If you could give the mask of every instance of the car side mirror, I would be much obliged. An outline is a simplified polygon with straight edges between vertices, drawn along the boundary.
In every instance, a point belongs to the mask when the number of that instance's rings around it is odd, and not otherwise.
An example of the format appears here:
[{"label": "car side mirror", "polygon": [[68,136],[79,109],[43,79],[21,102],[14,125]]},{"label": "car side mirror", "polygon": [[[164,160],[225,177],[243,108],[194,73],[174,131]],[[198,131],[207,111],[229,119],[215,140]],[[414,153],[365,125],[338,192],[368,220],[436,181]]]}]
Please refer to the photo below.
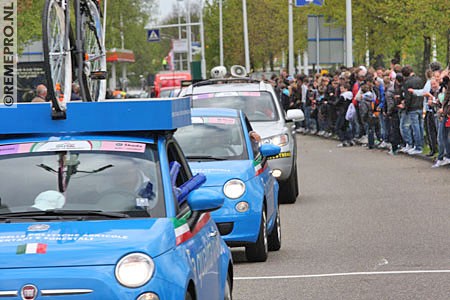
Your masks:
[{"label": "car side mirror", "polygon": [[281,149],[279,146],[271,144],[264,144],[260,146],[259,150],[262,156],[265,157],[270,157],[278,155],[281,151]]},{"label": "car side mirror", "polygon": [[300,109],[289,109],[291,110],[287,110],[286,115],[286,120],[291,121],[299,122],[304,120],[305,119],[303,111]]},{"label": "car side mirror", "polygon": [[188,196],[187,201],[189,206],[193,211],[204,212],[208,212],[216,210],[222,207],[224,203],[224,197],[216,191],[205,188],[201,188],[191,192]]}]

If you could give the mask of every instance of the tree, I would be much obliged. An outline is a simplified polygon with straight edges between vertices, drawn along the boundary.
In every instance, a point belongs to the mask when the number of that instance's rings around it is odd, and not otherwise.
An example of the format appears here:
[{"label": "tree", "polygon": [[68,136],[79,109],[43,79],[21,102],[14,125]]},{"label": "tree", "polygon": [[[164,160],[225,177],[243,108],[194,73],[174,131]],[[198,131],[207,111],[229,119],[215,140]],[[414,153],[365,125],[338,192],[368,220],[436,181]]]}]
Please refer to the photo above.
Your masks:
[{"label": "tree", "polygon": [[[354,57],[357,62],[363,62],[365,51],[369,48],[373,58],[380,54],[387,58],[391,58],[400,53],[404,63],[412,64],[418,67],[420,62],[424,60],[422,47],[429,41],[429,37],[436,33],[438,43],[442,44],[445,30],[449,28],[449,21],[447,16],[449,11],[448,5],[439,0],[384,0],[375,2],[359,1],[353,1],[353,25],[354,47]],[[324,6],[319,8],[315,7],[313,11],[335,19],[340,25],[345,26],[345,2],[338,0],[327,0]],[[430,60],[428,56],[425,60]]]},{"label": "tree", "polygon": [[106,44],[106,49],[117,48],[122,48],[122,38],[121,34],[123,33],[123,40],[124,48],[132,50],[134,52],[136,63],[128,65],[129,74],[136,74],[130,78],[132,84],[137,85],[139,76],[137,75],[144,75],[153,74],[161,69],[161,63],[162,59],[167,53],[163,54],[167,43],[151,43],[147,42],[147,32],[145,28],[154,15],[155,7],[156,3],[155,0],[129,0],[113,1],[109,0],[107,9]]},{"label": "tree", "polygon": [[19,54],[25,46],[32,41],[40,40],[42,37],[42,19],[41,15],[44,8],[44,0],[22,0],[18,1],[17,18],[18,44]]}]

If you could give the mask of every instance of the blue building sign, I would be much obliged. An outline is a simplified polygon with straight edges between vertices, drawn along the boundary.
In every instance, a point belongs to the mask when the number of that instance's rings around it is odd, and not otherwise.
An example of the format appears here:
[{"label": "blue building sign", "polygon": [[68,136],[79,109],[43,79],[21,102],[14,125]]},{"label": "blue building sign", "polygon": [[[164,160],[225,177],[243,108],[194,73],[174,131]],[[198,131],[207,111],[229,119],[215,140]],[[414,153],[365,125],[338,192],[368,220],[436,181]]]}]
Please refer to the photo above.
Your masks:
[{"label": "blue building sign", "polygon": [[296,0],[295,2],[295,6],[299,7],[306,6],[310,4],[314,4],[317,5],[322,6],[324,2],[324,0]]}]

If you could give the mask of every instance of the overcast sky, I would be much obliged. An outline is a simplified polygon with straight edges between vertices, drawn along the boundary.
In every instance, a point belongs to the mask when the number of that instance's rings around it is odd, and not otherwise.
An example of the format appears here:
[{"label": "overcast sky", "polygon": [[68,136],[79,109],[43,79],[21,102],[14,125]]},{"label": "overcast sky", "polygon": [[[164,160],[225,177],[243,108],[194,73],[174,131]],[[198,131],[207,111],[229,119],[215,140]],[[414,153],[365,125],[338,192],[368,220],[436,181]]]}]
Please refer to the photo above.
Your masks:
[{"label": "overcast sky", "polygon": [[177,3],[177,0],[159,0],[160,16],[162,17],[159,19],[162,19],[171,13],[173,6],[173,5]]}]

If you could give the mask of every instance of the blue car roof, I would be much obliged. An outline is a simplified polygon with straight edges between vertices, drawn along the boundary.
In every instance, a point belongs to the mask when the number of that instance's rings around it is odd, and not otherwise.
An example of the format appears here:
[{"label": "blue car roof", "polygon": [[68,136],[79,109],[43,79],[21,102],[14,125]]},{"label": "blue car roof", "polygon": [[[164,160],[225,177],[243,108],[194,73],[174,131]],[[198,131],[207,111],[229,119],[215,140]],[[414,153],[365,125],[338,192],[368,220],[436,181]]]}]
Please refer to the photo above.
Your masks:
[{"label": "blue car roof", "polygon": [[111,132],[162,131],[174,130],[177,128],[191,124],[190,99],[186,98],[173,99],[112,101],[98,102],[69,102],[67,105],[66,120],[53,120],[51,116],[51,107],[49,103],[28,103],[18,104],[16,108],[6,108],[0,109],[0,119],[3,123],[0,127],[0,135],[61,134],[92,132],[104,133]]},{"label": "blue car roof", "polygon": [[231,117],[238,117],[239,115],[239,110],[226,108],[192,108],[192,112],[191,113],[193,117],[206,116],[212,116]]}]

